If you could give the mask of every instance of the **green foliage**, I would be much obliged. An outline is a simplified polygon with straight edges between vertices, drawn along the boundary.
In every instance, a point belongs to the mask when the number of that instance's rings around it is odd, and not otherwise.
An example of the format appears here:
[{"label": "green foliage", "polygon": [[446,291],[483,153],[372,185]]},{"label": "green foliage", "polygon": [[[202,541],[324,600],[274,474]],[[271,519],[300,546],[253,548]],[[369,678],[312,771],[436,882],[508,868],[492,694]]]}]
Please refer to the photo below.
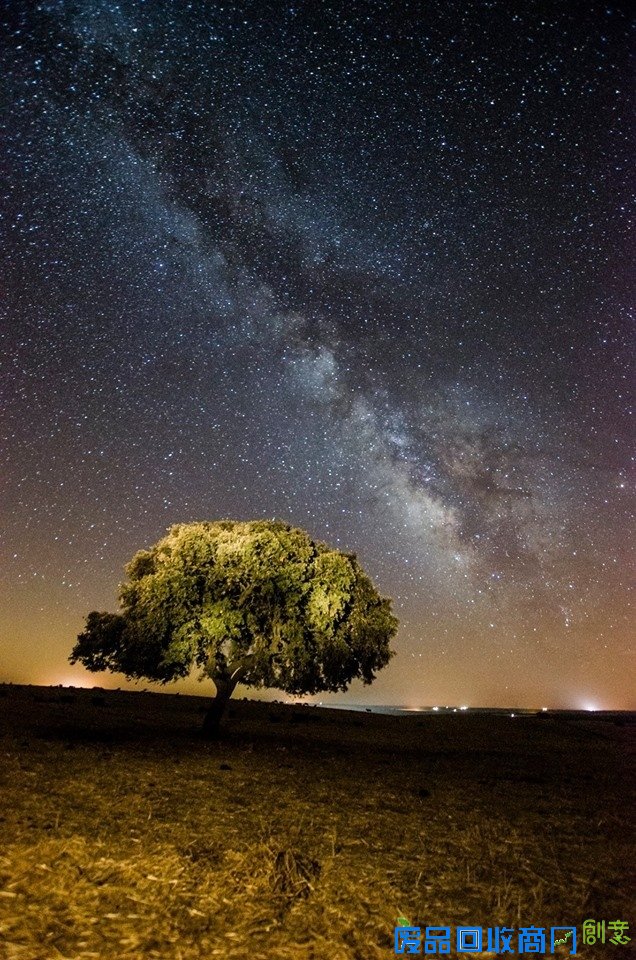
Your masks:
[{"label": "green foliage", "polygon": [[292,694],[344,690],[355,677],[369,685],[394,654],[388,646],[398,627],[388,599],[380,597],[354,555],[342,553],[310,538],[305,532],[280,522],[259,521],[245,522],[222,521],[174,525],[152,549],[138,552],[126,567],[127,581],[120,586],[120,614],[90,613],[69,659],[95,671],[109,669],[133,677],[167,682],[187,675],[194,666],[217,681],[228,680],[237,664],[243,666],[242,682],[253,687],[271,686]]}]

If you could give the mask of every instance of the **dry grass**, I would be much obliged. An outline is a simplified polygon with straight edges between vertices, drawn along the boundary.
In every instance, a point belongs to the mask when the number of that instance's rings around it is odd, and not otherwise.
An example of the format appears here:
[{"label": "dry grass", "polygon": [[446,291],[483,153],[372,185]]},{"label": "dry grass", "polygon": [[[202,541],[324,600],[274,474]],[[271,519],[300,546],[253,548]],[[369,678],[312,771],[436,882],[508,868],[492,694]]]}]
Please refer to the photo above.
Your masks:
[{"label": "dry grass", "polygon": [[[425,924],[580,925],[584,918],[630,920],[630,797],[627,754],[634,726],[598,720],[456,716],[392,718],[237,702],[227,738],[211,744],[197,738],[201,704],[197,699],[128,693],[90,693],[15,687],[0,697],[3,784],[0,805],[0,955],[3,960],[257,958],[280,960],[372,960],[394,956],[391,933],[398,913]],[[579,948],[584,957],[627,956],[626,947]]]}]

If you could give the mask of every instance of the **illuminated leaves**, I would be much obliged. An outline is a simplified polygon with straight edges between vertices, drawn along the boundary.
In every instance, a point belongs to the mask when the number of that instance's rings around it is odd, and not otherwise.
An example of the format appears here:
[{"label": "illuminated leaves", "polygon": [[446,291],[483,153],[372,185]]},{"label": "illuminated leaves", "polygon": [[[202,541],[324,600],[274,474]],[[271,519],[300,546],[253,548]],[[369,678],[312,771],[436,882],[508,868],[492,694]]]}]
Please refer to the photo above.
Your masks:
[{"label": "illuminated leaves", "polygon": [[313,540],[303,531],[279,522],[223,522],[174,525],[159,543],[136,554],[126,568],[129,579],[120,587],[120,615],[91,613],[70,658],[94,670],[112,669],[133,677],[145,677],[166,682],[187,675],[194,665],[213,679],[226,680],[237,664],[250,663],[243,682],[253,686],[272,686],[295,694],[345,689],[354,677],[370,683],[392,655],[388,645],[398,626],[387,599],[381,598],[353,555],[341,553]]}]

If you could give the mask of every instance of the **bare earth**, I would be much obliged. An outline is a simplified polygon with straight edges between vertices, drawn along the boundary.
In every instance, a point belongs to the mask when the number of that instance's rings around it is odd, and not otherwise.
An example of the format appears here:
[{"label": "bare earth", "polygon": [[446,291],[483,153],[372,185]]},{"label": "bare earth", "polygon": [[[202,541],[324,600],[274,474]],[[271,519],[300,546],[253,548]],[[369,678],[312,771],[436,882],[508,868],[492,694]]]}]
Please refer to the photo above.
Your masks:
[{"label": "bare earth", "polygon": [[[1,960],[247,958],[281,960],[373,960],[394,957],[393,930],[399,913],[420,925],[536,926],[577,925],[587,918],[630,921],[630,945],[579,945],[578,956],[612,960],[635,955],[636,927],[633,905],[634,716],[546,715],[516,717],[466,714],[393,717],[244,701],[233,703],[224,739],[209,744],[198,736],[205,699],[146,693],[0,686],[0,956]],[[556,956],[570,955],[564,944]]]}]

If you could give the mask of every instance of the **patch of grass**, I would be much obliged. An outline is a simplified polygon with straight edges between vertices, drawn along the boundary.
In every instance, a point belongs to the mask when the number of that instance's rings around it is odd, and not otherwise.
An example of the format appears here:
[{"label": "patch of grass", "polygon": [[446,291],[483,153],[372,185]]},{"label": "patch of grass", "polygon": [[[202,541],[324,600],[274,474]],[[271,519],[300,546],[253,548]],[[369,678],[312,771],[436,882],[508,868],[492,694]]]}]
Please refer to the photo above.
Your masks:
[{"label": "patch of grass", "polygon": [[399,912],[422,924],[538,925],[579,924],[588,917],[630,920],[630,785],[626,751],[635,727],[558,720],[468,716],[413,719],[305,711],[323,722],[293,723],[294,709],[276,704],[277,723],[270,722],[271,705],[238,701],[226,738],[211,744],[199,739],[199,700],[112,692],[75,691],[72,703],[18,686],[1,700],[0,729],[3,780],[0,797],[0,959],[5,960],[146,960],[192,960],[213,957],[295,960],[377,960],[393,956],[392,931]]}]

